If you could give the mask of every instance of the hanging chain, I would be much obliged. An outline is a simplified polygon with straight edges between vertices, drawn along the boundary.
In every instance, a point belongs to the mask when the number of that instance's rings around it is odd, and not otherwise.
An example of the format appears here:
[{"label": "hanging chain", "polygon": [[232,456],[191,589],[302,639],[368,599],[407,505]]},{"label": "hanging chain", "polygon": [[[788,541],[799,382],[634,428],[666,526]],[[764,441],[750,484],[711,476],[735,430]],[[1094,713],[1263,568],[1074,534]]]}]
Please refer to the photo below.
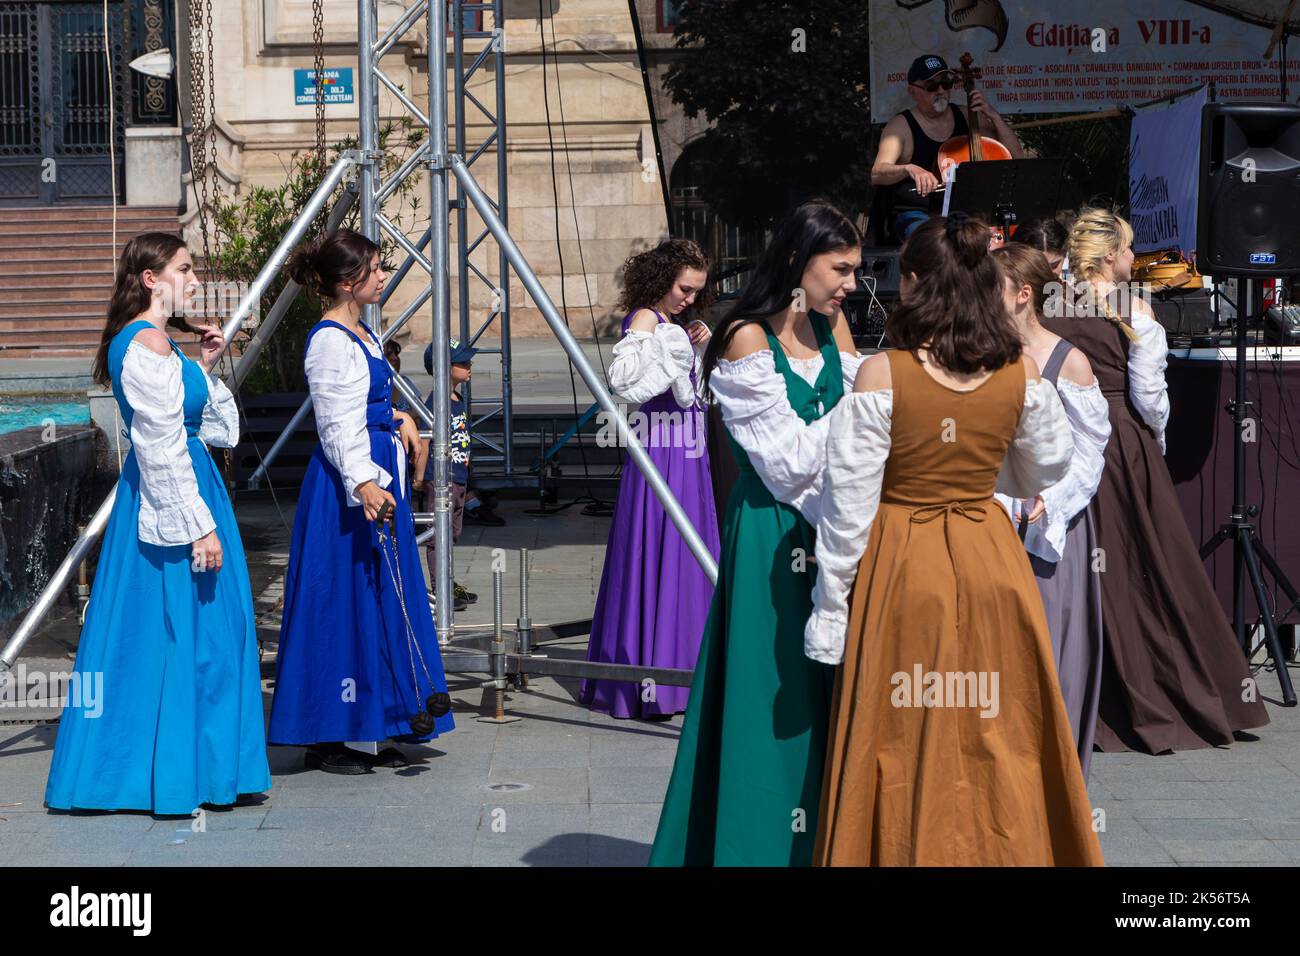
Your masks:
[{"label": "hanging chain", "polygon": [[190,28],[190,89],[192,130],[190,139],[191,173],[198,205],[197,211],[204,256],[204,266],[210,280],[213,268],[209,215],[211,203],[216,197],[216,184],[210,197],[208,179],[216,171],[216,123],[212,14],[212,0],[189,0]]},{"label": "hanging chain", "polygon": [[[436,688],[413,630],[406,607],[403,584],[400,571],[400,557],[397,550],[395,526],[391,535],[385,530],[386,525],[380,524],[378,530],[379,546],[389,570],[390,577],[393,581],[406,627],[408,651],[417,703],[421,701],[418,680],[415,669],[415,655],[419,656],[420,664],[428,682],[431,694],[435,692]],[[390,560],[388,547],[391,543],[393,555]]]},{"label": "hanging chain", "polygon": [[313,20],[313,37],[315,109],[315,147],[317,160],[323,177],[325,169],[325,136],[324,36],[322,7],[324,0],[312,0]]}]

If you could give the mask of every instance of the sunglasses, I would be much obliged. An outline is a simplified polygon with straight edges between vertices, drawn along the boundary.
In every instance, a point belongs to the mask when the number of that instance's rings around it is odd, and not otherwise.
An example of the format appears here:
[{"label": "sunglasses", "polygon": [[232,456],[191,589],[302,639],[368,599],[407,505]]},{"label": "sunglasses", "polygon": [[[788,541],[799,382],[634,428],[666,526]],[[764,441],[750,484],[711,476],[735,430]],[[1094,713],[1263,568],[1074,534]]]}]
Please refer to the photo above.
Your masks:
[{"label": "sunglasses", "polygon": [[952,76],[948,75],[941,79],[930,79],[923,83],[915,84],[930,93],[936,92],[941,88],[945,90],[949,90],[953,87],[955,82]]}]

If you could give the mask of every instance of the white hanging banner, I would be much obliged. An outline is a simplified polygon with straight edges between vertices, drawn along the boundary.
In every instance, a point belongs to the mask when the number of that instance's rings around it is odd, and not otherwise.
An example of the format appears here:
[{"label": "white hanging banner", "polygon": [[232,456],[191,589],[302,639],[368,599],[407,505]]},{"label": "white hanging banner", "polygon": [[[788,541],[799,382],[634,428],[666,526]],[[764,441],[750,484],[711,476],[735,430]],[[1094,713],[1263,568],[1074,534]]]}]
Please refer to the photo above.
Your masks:
[{"label": "white hanging banner", "polygon": [[1174,104],[1153,106],[1137,111],[1131,124],[1129,167],[1130,221],[1134,231],[1134,251],[1145,252],[1176,248],[1190,254],[1195,246],[1198,191],[1201,114],[1208,97],[1207,90],[1203,89],[1177,100]]},{"label": "white hanging banner", "polygon": [[[955,70],[962,52],[970,52],[983,77],[979,85],[991,105],[1002,114],[1086,112],[1145,102],[1213,80],[1218,100],[1278,100],[1280,93],[1279,45],[1273,58],[1264,60],[1271,30],[1234,19],[1186,0],[1092,0],[1075,6],[1032,0],[870,0],[871,109],[873,121],[884,122],[913,104],[906,91],[906,73],[913,59],[924,54],[939,54]],[[1294,93],[1300,75],[1300,39],[1288,49],[1287,70]]]}]

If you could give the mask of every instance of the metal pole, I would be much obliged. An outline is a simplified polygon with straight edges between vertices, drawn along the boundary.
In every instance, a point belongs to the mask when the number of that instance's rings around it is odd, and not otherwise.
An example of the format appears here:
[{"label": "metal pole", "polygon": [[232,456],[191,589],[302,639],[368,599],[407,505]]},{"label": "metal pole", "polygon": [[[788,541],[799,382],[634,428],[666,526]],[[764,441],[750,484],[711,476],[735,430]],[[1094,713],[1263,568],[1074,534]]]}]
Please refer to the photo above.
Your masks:
[{"label": "metal pole", "polygon": [[[453,97],[454,153],[464,156],[468,151],[466,139],[464,55],[464,25],[463,0],[452,0],[452,16],[454,93]],[[470,275],[468,253],[468,208],[458,189],[453,201],[457,225],[457,255],[459,339],[462,344],[470,344],[471,337],[469,304],[470,294]],[[467,426],[473,431],[473,380],[462,384],[460,391],[466,412]]]},{"label": "metal pole", "polygon": [[[521,548],[519,553],[520,567],[519,579],[520,595],[520,609],[517,621],[517,651],[523,659],[531,655],[531,623],[528,604],[528,568],[529,552],[527,548]],[[520,668],[519,683],[521,688],[528,688],[528,675]]]},{"label": "metal pole", "polygon": [[626,420],[562,319],[538,278],[497,216],[460,156],[451,157],[451,169],[506,254],[514,269],[602,409],[616,421],[629,455],[635,463],[711,582],[717,584],[717,567],[714,559],[661,475],[629,427]]},{"label": "metal pole", "polygon": [[[498,273],[500,304],[498,323],[500,340],[502,417],[503,425],[503,469],[506,475],[512,475],[514,469],[512,356],[511,352],[508,260],[503,247],[499,245],[498,260]],[[496,109],[497,206],[503,228],[508,229],[508,209],[506,137],[505,40],[506,21],[503,9],[503,0],[493,0],[493,18],[494,36],[499,37],[494,52]]]},{"label": "metal pole", "polygon": [[[237,308],[223,328],[224,342],[228,346],[282,267],[289,254],[316,218],[348,168],[359,160],[355,151],[348,151],[340,156],[261,270]],[[71,578],[81,560],[87,555],[105,528],[115,502],[116,485],[88,523],[85,530],[53,575],[24,619],[0,653],[0,673],[11,668],[22,648],[40,625]]]},{"label": "metal pole", "polygon": [[[360,232],[374,242],[379,243],[379,230],[375,219],[376,205],[375,199],[378,177],[375,162],[378,156],[378,87],[374,71],[376,66],[375,49],[378,30],[376,0],[358,0],[358,56],[357,98],[359,119],[359,146],[365,161],[361,169],[360,184]],[[362,317],[368,326],[378,334],[382,329],[382,314],[378,304],[363,305]]]},{"label": "metal pole", "polygon": [[436,538],[434,587],[437,598],[435,610],[435,627],[440,644],[450,643],[452,633],[453,594],[450,489],[450,278],[448,270],[449,236],[447,121],[447,4],[442,0],[430,0],[428,9],[429,165],[430,208],[432,238],[430,255],[432,299],[432,434],[430,454],[434,467],[434,526]]}]

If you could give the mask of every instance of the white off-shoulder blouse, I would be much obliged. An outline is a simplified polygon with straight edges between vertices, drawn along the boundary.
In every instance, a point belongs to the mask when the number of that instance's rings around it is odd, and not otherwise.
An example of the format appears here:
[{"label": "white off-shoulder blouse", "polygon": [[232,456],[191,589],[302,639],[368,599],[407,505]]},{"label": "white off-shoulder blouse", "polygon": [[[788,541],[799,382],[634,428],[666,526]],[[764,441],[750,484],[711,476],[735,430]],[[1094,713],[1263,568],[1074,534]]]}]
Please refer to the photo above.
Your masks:
[{"label": "white off-shoulder blouse", "polygon": [[[366,409],[370,383],[370,371],[367,359],[350,336],[340,328],[325,327],[313,335],[304,360],[318,433],[326,460],[341,474],[349,506],[361,506],[361,500],[355,496],[356,486],[373,480],[379,487],[389,488],[394,477],[372,460],[370,440],[366,425]],[[399,489],[405,487],[405,449],[395,432],[393,440],[398,452]],[[367,334],[359,337],[372,357],[382,358],[380,348]]]},{"label": "white off-shoulder blouse", "polygon": [[[827,417],[825,488],[821,495],[815,550],[818,571],[813,593],[814,608],[805,628],[805,654],[812,659],[834,665],[842,660],[846,636],[849,594],[879,506],[884,471],[891,446],[892,389],[848,394]],[[1027,381],[1023,410],[996,484],[997,490],[1014,497],[1031,497],[1060,481],[1068,471],[1073,444],[1070,426],[1058,394],[1048,381]]]},{"label": "white off-shoulder blouse", "polygon": [[1139,337],[1138,342],[1130,342],[1128,350],[1128,372],[1129,396],[1136,410],[1154,433],[1162,452],[1166,451],[1166,431],[1170,410],[1165,374],[1168,355],[1167,339],[1164,327],[1143,310],[1134,309],[1131,318],[1133,328]]},{"label": "white off-shoulder blouse", "polygon": [[[1073,453],[1067,473],[1059,482],[1039,493],[1044,500],[1045,512],[1038,521],[1028,525],[1024,542],[1027,551],[1049,563],[1060,562],[1069,524],[1088,504],[1096,493],[1104,467],[1104,453],[1110,437],[1109,406],[1097,382],[1085,387],[1060,377],[1056,386],[1073,435]],[[999,493],[996,497],[1011,515],[1032,509],[1032,500],[1016,499]]]},{"label": "white off-shoulder blouse", "polygon": [[[721,409],[724,426],[745,452],[764,484],[776,499],[794,507],[811,523],[816,523],[825,461],[825,444],[829,415],[824,415],[810,424],[800,419],[789,402],[784,376],[777,371],[772,350],[761,349],[736,360],[719,360],[711,375],[710,388]],[[825,362],[820,354],[809,359],[790,359],[791,369],[810,383],[815,382]],[[839,353],[847,393],[865,356]]]},{"label": "white off-shoulder blouse", "polygon": [[[122,391],[133,412],[129,436],[139,467],[141,500],[138,521],[138,536],[141,541],[158,546],[190,545],[215,529],[215,521],[201,496],[187,446],[188,440],[184,419],[184,392],[181,358],[173,351],[162,355],[133,340],[124,354],[120,382]],[[207,372],[208,398],[203,409],[198,439],[213,447],[234,447],[239,441],[238,409],[232,394],[220,379]]]},{"label": "white off-shoulder blouse", "polygon": [[671,389],[678,405],[684,408],[694,405],[698,396],[691,380],[691,372],[697,368],[699,352],[690,340],[686,329],[674,323],[660,323],[652,332],[630,328],[613,348],[613,357],[608,372],[611,391],[629,403],[642,403]]}]

